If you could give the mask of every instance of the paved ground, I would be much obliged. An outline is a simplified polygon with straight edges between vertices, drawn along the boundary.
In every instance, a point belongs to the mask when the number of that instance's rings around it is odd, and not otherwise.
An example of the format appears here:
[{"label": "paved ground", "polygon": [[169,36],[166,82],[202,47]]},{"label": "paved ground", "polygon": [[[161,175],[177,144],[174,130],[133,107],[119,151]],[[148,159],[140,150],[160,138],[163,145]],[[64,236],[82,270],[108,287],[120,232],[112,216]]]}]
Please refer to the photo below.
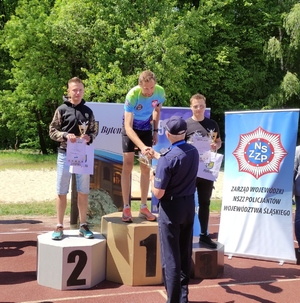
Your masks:
[{"label": "paved ground", "polygon": [[[6,303],[19,302],[25,303],[41,302],[45,303],[56,302],[69,302],[88,303],[92,302],[111,303],[162,303],[167,302],[163,285],[147,286],[137,286],[133,287],[107,281],[103,281],[91,289],[83,290],[62,291],[39,285],[36,280],[37,244],[37,235],[52,230],[56,218],[43,217],[35,218],[14,218],[0,217],[0,303]],[[296,250],[298,264],[284,264],[280,267],[279,263],[235,257],[230,260],[225,256],[224,261],[224,273],[216,279],[192,279],[190,285],[190,302],[197,303],[246,303],[250,302],[273,303],[292,303],[299,302],[300,294],[300,257]],[[210,222],[210,228],[213,238],[216,239],[219,227],[219,214],[212,214]]]}]

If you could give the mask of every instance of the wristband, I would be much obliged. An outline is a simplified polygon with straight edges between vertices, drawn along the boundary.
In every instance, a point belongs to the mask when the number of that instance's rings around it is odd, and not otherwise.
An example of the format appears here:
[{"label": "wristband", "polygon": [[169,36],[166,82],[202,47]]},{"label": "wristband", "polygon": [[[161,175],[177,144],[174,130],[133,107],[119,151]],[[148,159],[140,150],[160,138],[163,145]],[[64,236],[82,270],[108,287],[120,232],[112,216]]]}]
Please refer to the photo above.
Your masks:
[{"label": "wristband", "polygon": [[158,129],[153,129],[153,132],[158,132]]}]

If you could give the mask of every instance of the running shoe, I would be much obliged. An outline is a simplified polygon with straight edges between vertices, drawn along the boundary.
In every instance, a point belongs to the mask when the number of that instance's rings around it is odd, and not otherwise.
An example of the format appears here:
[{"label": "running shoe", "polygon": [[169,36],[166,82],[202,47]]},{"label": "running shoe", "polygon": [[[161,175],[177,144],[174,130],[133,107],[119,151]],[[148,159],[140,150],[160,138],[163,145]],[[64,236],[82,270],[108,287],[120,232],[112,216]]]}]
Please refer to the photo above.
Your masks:
[{"label": "running shoe", "polygon": [[87,239],[91,239],[94,238],[94,235],[92,231],[91,232],[87,224],[83,224],[82,226],[81,224],[79,231],[79,235],[82,236]]},{"label": "running shoe", "polygon": [[143,218],[149,221],[156,221],[156,216],[151,213],[146,206],[145,208],[141,208],[140,210],[139,217],[142,218]]},{"label": "running shoe", "polygon": [[52,240],[61,240],[63,237],[63,226],[57,226],[55,230],[52,234]]},{"label": "running shoe", "polygon": [[124,222],[131,223],[132,221],[131,208],[129,207],[125,207],[127,208],[123,208],[122,221]]}]

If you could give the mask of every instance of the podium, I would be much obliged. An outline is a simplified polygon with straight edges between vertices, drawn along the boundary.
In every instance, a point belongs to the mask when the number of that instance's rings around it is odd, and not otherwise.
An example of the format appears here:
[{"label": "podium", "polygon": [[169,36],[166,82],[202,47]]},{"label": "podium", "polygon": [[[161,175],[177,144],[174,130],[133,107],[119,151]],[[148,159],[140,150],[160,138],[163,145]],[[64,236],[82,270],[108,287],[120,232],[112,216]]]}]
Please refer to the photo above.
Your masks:
[{"label": "podium", "polygon": [[194,278],[205,279],[209,279],[216,278],[224,272],[224,245],[218,242],[217,242],[217,248],[213,249],[204,244],[199,243],[199,237],[193,237],[192,263],[191,276]]},{"label": "podium", "polygon": [[105,279],[106,249],[106,240],[100,233],[94,233],[94,239],[87,239],[80,237],[77,230],[64,230],[64,235],[63,240],[51,240],[52,232],[40,235],[37,238],[37,280],[38,284],[61,290],[80,289],[85,289],[90,288],[99,283]]},{"label": "podium", "polygon": [[154,285],[163,283],[160,259],[160,250],[158,230],[158,223],[147,221],[138,217],[138,212],[132,212],[133,218],[133,223],[126,223],[122,222],[122,212],[116,212],[102,217],[101,226],[101,233],[107,238],[106,280],[132,286],[141,285]]}]

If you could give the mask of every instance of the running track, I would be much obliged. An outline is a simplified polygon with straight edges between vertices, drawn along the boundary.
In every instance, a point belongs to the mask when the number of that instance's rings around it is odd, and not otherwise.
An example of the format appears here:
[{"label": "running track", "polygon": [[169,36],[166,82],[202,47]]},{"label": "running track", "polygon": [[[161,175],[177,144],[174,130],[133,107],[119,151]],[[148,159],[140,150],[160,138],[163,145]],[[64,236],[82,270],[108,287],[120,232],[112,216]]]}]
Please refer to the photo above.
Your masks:
[{"label": "running track", "polygon": [[[16,219],[0,217],[0,303],[10,303],[14,302],[23,303],[49,303],[53,302],[88,303],[94,302],[105,303],[166,303],[166,295],[163,285],[151,286],[128,286],[107,281],[102,282],[91,289],[85,290],[72,290],[62,291],[39,285],[36,279],[36,257],[37,253],[36,242],[38,235],[52,230],[56,219],[42,218]],[[230,261],[225,255],[224,260],[224,273],[218,278],[205,280],[195,279],[191,280],[189,299],[191,303],[246,303],[250,302],[273,303],[293,303],[300,302],[300,255],[295,248],[295,253],[297,257],[297,264],[290,264],[286,263],[281,266],[276,262],[265,261],[233,257]],[[217,239],[217,234],[219,227],[219,214],[211,214],[210,229],[212,233],[212,238]]]}]

